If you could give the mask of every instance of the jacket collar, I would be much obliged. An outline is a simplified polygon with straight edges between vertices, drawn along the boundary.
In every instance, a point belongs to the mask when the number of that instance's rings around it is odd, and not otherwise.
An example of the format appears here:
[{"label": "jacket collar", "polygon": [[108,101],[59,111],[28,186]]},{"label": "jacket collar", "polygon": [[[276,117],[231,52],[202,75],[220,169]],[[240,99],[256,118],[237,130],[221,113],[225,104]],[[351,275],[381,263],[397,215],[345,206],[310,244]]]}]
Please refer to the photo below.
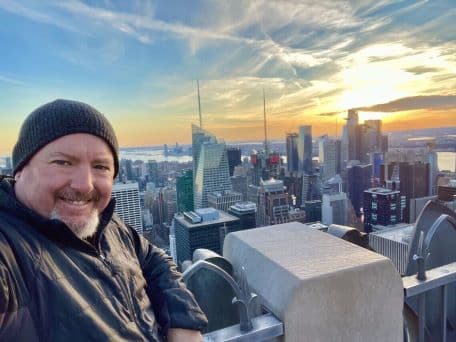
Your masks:
[{"label": "jacket collar", "polygon": [[[4,211],[10,215],[22,221],[26,221],[29,225],[18,225],[18,229],[33,229],[44,235],[49,239],[59,244],[92,253],[98,253],[96,247],[85,241],[77,237],[68,227],[65,223],[57,219],[51,219],[45,218],[33,210],[27,207],[18,200],[14,191],[14,179],[9,177],[0,176],[0,212]],[[98,241],[99,237],[103,232],[110,221],[114,212],[115,206],[115,200],[113,197],[101,215],[100,222],[94,241]]]}]

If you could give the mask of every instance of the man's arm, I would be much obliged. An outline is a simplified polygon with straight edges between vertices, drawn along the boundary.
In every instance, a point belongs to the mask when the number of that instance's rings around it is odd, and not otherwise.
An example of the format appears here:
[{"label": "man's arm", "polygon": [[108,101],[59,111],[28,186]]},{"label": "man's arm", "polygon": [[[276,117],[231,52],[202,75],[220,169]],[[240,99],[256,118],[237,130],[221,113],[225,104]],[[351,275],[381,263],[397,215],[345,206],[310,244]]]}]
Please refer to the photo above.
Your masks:
[{"label": "man's arm", "polygon": [[[187,341],[200,341],[191,337],[201,338],[198,331],[203,330],[207,324],[206,317],[199,307],[194,297],[183,282],[181,273],[177,271],[177,267],[171,258],[160,249],[150,243],[135,232],[133,232],[136,242],[138,258],[141,264],[143,274],[147,282],[147,293],[151,300],[152,304],[157,320],[166,335],[167,332],[172,340],[179,341],[178,337],[185,337]],[[185,332],[185,330],[194,330],[191,332]]]},{"label": "man's arm", "polygon": [[203,340],[202,336],[200,332],[195,330],[181,329],[176,328],[172,328],[168,330],[167,339],[168,342],[202,342]]},{"label": "man's arm", "polygon": [[5,237],[0,232],[0,341],[27,341],[37,340],[37,336],[31,316],[27,306],[28,302],[28,291],[22,278],[22,275],[13,252]]}]

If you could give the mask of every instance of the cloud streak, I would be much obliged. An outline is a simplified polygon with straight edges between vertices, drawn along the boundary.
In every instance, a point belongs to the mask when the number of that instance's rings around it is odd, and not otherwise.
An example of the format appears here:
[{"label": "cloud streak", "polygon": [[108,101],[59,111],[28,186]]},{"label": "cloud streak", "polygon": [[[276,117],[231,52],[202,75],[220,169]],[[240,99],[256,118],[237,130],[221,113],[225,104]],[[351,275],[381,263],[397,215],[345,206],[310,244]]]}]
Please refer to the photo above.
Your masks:
[{"label": "cloud streak", "polygon": [[373,105],[374,106],[355,108],[360,111],[371,112],[393,112],[414,110],[423,109],[433,109],[456,108],[456,95],[441,96],[437,95],[431,96],[417,96],[407,97],[399,99],[385,103]]}]

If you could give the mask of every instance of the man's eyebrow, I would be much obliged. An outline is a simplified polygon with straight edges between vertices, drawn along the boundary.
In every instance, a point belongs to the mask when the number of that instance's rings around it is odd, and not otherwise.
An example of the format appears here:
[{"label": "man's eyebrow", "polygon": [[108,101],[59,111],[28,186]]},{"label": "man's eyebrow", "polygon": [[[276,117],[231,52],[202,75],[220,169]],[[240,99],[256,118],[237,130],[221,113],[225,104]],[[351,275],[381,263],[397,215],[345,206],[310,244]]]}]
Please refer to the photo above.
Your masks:
[{"label": "man's eyebrow", "polygon": [[95,158],[93,162],[95,163],[110,164],[114,164],[113,160],[111,158],[107,158],[101,157],[99,158]]},{"label": "man's eyebrow", "polygon": [[63,152],[58,152],[58,151],[56,152],[51,152],[49,155],[49,157],[64,157],[70,159],[75,159],[74,157],[70,155]]}]

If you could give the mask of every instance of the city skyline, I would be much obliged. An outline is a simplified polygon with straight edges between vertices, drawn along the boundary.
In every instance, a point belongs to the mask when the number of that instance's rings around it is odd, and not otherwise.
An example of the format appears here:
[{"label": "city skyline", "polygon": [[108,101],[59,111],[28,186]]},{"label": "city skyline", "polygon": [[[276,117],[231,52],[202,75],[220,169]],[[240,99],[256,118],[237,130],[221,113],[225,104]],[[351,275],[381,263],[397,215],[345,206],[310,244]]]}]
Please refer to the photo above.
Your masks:
[{"label": "city skyline", "polygon": [[107,115],[118,133],[120,146],[138,146],[191,141],[191,123],[198,123],[198,106],[196,79],[200,80],[203,127],[228,141],[263,139],[263,87],[266,94],[268,137],[285,139],[285,132],[296,132],[301,125],[312,125],[313,135],[340,135],[348,109],[358,108],[361,119],[382,118],[384,131],[419,128],[456,126],[456,45],[454,38],[456,10],[450,1],[434,2],[388,1],[342,2],[309,1],[299,2],[238,1],[229,3],[209,1],[193,2],[192,6],[169,2],[134,2],[96,1],[92,2],[20,1],[0,0],[0,38],[5,49],[0,58],[0,118],[1,122],[0,155],[9,154],[15,141],[22,121],[35,107],[57,98],[71,98],[89,103]]}]

